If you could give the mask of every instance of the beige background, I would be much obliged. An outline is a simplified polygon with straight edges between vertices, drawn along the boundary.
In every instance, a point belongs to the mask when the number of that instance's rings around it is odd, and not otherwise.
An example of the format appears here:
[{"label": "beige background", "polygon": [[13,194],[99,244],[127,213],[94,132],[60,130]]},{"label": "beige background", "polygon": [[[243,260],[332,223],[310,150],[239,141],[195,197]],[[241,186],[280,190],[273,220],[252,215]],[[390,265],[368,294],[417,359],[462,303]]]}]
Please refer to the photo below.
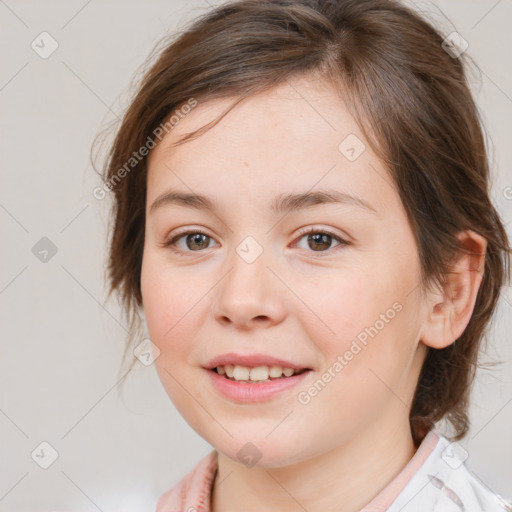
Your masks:
[{"label": "beige background", "polygon": [[[103,260],[107,203],[93,198],[92,190],[101,183],[88,162],[92,139],[104,123],[123,113],[129,81],[158,39],[210,7],[206,1],[66,1],[0,1],[0,48],[2,65],[0,78],[2,179],[0,210],[2,237],[0,289],[2,346],[0,365],[0,426],[1,436],[0,511],[131,511],[154,510],[157,498],[195,465],[211,448],[181,418],[163,390],[153,366],[138,365],[129,375],[123,400],[117,395],[116,384],[125,330],[118,307],[104,304]],[[469,42],[469,51],[482,72],[473,79],[474,90],[493,142],[494,164],[493,198],[506,223],[510,224],[512,209],[511,141],[512,79],[510,62],[512,6],[511,0],[448,0],[415,4],[444,25],[445,34],[455,29]],[[512,292],[503,295],[491,336],[490,357],[504,362],[492,371],[481,372],[474,392],[473,428],[463,443],[469,453],[468,466],[485,484],[508,499],[512,498],[512,346],[511,342]],[[56,51],[44,60],[30,45],[45,30],[59,43]],[[58,251],[43,264],[31,250],[45,236]],[[46,440],[58,453],[58,459],[46,470],[34,462],[51,455],[51,449],[39,446]]]}]

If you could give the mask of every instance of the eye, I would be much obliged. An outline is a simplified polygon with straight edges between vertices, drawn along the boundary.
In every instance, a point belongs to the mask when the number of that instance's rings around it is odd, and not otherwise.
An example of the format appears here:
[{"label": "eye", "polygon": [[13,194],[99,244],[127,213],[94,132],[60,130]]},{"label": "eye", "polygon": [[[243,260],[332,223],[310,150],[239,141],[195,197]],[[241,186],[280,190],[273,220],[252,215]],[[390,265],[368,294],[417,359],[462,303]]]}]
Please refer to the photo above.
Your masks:
[{"label": "eye", "polygon": [[312,227],[304,229],[300,233],[300,239],[307,237],[307,244],[309,248],[312,248],[313,252],[326,252],[329,250],[333,240],[340,242],[336,247],[349,245],[349,243],[329,230]]},{"label": "eye", "polygon": [[[165,247],[169,247],[175,252],[181,255],[192,252],[199,252],[210,247],[209,242],[213,240],[209,235],[198,229],[181,232],[177,234],[161,245]],[[339,241],[337,247],[349,245],[349,243],[331,231],[319,228],[312,227],[301,230],[299,240],[307,236],[307,241],[308,247],[312,248],[312,252],[327,252],[331,247],[333,240]],[[178,246],[182,238],[184,242],[184,246]]]},{"label": "eye", "polygon": [[[179,233],[163,244],[164,247],[171,247],[172,250],[178,253],[197,252],[203,249],[207,249],[210,241],[214,239],[202,231],[197,229],[195,230],[191,230]],[[178,247],[177,249],[173,248],[178,245],[177,242],[184,238],[185,247]]]}]

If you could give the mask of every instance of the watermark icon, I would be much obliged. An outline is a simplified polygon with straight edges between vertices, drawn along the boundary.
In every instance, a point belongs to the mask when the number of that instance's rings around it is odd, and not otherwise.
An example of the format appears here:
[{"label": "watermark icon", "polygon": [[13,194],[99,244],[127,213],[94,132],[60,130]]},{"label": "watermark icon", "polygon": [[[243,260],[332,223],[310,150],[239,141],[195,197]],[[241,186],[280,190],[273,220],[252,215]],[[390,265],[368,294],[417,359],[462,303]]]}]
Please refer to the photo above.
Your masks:
[{"label": "watermark icon", "polygon": [[354,161],[365,151],[366,147],[360,138],[355,135],[356,134],[351,133],[338,145],[338,149],[345,158],[350,161]]},{"label": "watermark icon", "polygon": [[338,355],[336,361],[306,390],[301,391],[297,396],[298,402],[303,405],[309,404],[313,398],[317,396],[350,362],[358,354],[367,346],[370,338],[372,339],[380,333],[385,327],[403,308],[402,303],[396,302],[383,313],[382,312],[372,326],[364,328],[352,341],[349,348],[342,354]]},{"label": "watermark icon", "polygon": [[469,44],[458,32],[454,31],[449,34],[443,41],[441,45],[444,50],[448,55],[454,59],[460,57],[468,48]]},{"label": "watermark icon", "polygon": [[31,43],[31,48],[43,59],[47,59],[58,49],[59,45],[57,41],[47,32],[43,30]]},{"label": "watermark icon", "polygon": [[46,441],[42,441],[31,453],[31,458],[43,469],[47,469],[58,459],[59,455],[57,451],[51,444]]},{"label": "watermark icon", "polygon": [[247,442],[237,453],[238,460],[248,467],[251,468],[260,460],[262,456],[262,452],[251,442]]},{"label": "watermark icon", "polygon": [[503,189],[503,196],[508,200],[512,200],[512,186],[508,186]]},{"label": "watermark icon", "polygon": [[176,126],[198,103],[196,99],[192,97],[175,112],[165,123],[161,123],[158,127],[153,130],[152,135],[148,136],[145,142],[138,150],[134,151],[131,156],[123,166],[101,186],[95,187],[92,194],[96,199],[101,200],[105,198],[108,192],[111,192],[119,182],[149,154],[150,150],[156,147],[157,143],[154,139],[162,140],[164,136]]},{"label": "watermark icon", "polygon": [[456,442],[452,442],[441,452],[441,457],[448,465],[452,469],[457,469],[462,466],[465,461],[469,455],[467,451],[463,446]]},{"label": "watermark icon", "polygon": [[134,354],[141,363],[145,366],[150,366],[160,355],[160,350],[149,338],[145,338],[141,343],[136,346],[134,350]]},{"label": "watermark icon", "polygon": [[49,262],[58,251],[57,247],[50,239],[46,237],[42,237],[31,249],[32,253],[43,263]]},{"label": "watermark icon", "polygon": [[239,256],[247,263],[251,264],[261,255],[263,251],[263,247],[258,243],[254,237],[248,236],[237,246],[236,251]]}]

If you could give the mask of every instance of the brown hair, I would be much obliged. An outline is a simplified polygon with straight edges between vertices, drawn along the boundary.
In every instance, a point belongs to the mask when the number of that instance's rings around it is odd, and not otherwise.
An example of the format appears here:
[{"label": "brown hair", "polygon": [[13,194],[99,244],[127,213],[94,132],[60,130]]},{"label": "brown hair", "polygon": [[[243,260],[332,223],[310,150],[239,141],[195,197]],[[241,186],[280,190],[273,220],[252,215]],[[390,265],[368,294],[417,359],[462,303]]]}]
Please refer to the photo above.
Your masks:
[{"label": "brown hair", "polygon": [[[456,57],[444,50],[443,37],[420,15],[393,0],[253,0],[230,2],[204,14],[165,44],[143,77],[109,149],[106,168],[102,175],[114,197],[108,267],[109,295],[116,290],[130,325],[130,335],[135,339],[142,301],[140,283],[145,224],[147,158],[141,158],[119,180],[120,170],[138,149],[146,145],[159,127],[188,102],[233,97],[237,99],[218,119],[181,139],[179,144],[203,134],[243,99],[281,83],[298,74],[316,73],[343,93],[347,105],[375,152],[386,162],[413,228],[419,253],[424,286],[443,283],[454,255],[460,254],[457,233],[470,228],[488,241],[483,279],[472,316],[462,336],[445,349],[428,349],[410,412],[411,431],[417,444],[437,420],[447,419],[454,429],[454,439],[460,439],[469,429],[467,409],[480,346],[499,297],[501,287],[509,275],[509,244],[504,227],[489,197],[489,168],[479,115],[466,82],[465,56]],[[132,347],[129,339],[124,357]]]}]

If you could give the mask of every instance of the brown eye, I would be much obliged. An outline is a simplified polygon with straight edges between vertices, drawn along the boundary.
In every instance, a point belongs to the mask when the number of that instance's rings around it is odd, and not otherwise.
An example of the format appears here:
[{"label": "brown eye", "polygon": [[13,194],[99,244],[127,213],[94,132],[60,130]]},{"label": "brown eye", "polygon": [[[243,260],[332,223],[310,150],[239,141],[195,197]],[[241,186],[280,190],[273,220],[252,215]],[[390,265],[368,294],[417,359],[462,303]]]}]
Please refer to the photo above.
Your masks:
[{"label": "brown eye", "polygon": [[339,246],[345,246],[350,244],[340,237],[329,231],[317,228],[309,228],[301,232],[300,240],[307,238],[307,246],[305,249],[312,252],[324,253],[330,251],[333,240],[339,243],[333,249]]},{"label": "brown eye", "polygon": [[[190,230],[179,234],[163,244],[165,247],[169,247],[175,252],[181,255],[194,252],[198,252],[210,248],[210,242],[214,239],[201,231],[196,230],[194,231]],[[338,246],[342,247],[350,244],[340,237],[329,231],[323,230],[316,228],[309,228],[301,233],[299,240],[307,238],[307,249],[311,252],[321,253],[330,252],[333,241],[339,242],[334,249]],[[178,245],[183,239],[186,244]]]},{"label": "brown eye", "polygon": [[321,233],[307,235],[308,239],[308,243],[309,247],[316,251],[317,250],[326,250],[330,248],[332,242],[332,238],[330,235]]},{"label": "brown eye", "polygon": [[[177,253],[197,252],[209,248],[209,242],[213,239],[205,233],[195,230],[197,231],[189,231],[180,233],[164,244],[166,247],[170,247]],[[180,246],[178,243],[184,238],[185,244]]]},{"label": "brown eye", "polygon": [[195,233],[191,235],[190,234],[185,237],[187,247],[192,250],[197,249],[195,248],[202,249],[207,248],[209,244],[208,239],[210,238],[206,235],[201,233]]}]

